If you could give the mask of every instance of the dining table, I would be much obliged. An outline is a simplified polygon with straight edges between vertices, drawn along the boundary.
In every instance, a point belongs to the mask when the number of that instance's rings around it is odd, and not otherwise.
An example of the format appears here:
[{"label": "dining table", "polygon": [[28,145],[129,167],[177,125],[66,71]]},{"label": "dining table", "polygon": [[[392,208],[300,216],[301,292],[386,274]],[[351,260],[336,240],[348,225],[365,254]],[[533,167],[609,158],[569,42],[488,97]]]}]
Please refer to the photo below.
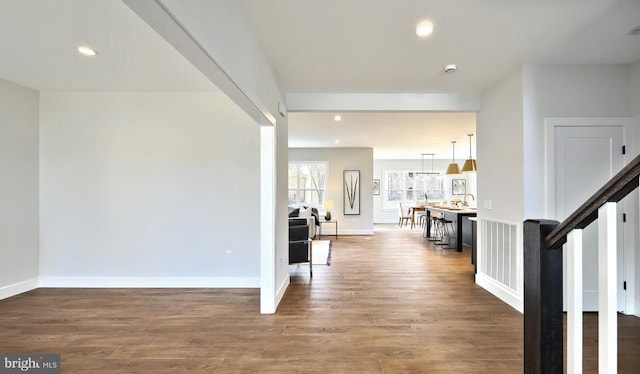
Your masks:
[{"label": "dining table", "polygon": [[415,225],[416,219],[415,221],[416,212],[425,211],[426,211],[426,207],[424,206],[412,206],[410,207],[411,225],[412,230],[415,226]]}]

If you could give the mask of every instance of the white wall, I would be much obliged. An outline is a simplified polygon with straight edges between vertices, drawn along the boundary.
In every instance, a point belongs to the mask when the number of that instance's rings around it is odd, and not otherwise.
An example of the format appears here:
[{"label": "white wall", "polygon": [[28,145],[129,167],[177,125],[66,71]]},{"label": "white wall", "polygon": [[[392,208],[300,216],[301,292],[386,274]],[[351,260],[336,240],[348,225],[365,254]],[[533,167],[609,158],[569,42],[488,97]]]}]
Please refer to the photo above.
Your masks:
[{"label": "white wall", "polygon": [[[640,129],[640,62],[634,63],[636,64],[631,65],[629,70],[630,76],[630,101],[631,115],[633,118],[634,124],[634,128]],[[640,136],[634,136],[635,144],[633,156],[640,154]],[[640,134],[638,130],[636,135]]]},{"label": "white wall", "polygon": [[[546,213],[543,207],[552,207],[554,202],[545,200],[551,196],[545,194],[544,184],[537,182],[545,180],[545,160],[546,142],[545,119],[552,117],[629,117],[633,115],[632,110],[630,69],[629,65],[531,65],[524,67],[525,95],[525,113],[524,122],[525,140],[524,144],[525,152],[525,218],[555,218],[552,209]],[[625,134],[629,154],[624,161],[629,162],[638,151],[634,146],[634,130],[627,128]],[[637,227],[638,207],[625,207],[631,227]],[[639,273],[637,266],[635,270],[627,269],[627,282],[630,287],[636,287],[632,273]],[[629,241],[630,246],[637,246],[634,242],[633,237]]]},{"label": "white wall", "polygon": [[[478,114],[478,161],[482,166],[478,175],[479,217],[512,222],[520,224],[527,218],[550,218],[545,210],[546,203],[545,182],[545,119],[549,117],[627,117],[633,115],[631,107],[637,107],[637,98],[628,99],[631,91],[630,68],[626,65],[526,65],[483,94],[481,110]],[[492,200],[493,210],[482,209],[484,200]],[[631,142],[633,146],[633,134],[628,134]]]},{"label": "white wall", "polygon": [[[633,118],[633,125],[635,129],[635,148],[632,156],[637,156],[640,152],[640,62],[637,62],[630,67],[630,93],[631,114]],[[634,309],[635,315],[640,316],[640,251],[636,247],[635,258],[635,271],[633,283],[635,290],[635,302]],[[640,230],[636,230],[635,243],[640,243]]]},{"label": "white wall", "polygon": [[45,93],[40,96],[40,160],[41,236],[40,269],[43,285],[54,286],[162,286],[259,287],[259,126],[221,93]]},{"label": "white wall", "polygon": [[[366,235],[373,234],[373,197],[372,190],[373,170],[373,148],[289,148],[289,161],[327,161],[329,165],[327,192],[327,198],[334,201],[334,208],[332,212],[333,219],[338,220],[339,235]],[[343,215],[343,170],[360,170],[361,187],[360,192],[360,198],[361,210],[360,215]]]},{"label": "white wall", "polygon": [[[287,153],[288,143],[287,118],[279,115],[278,103],[284,101],[274,73],[268,61],[253,35],[247,14],[241,2],[218,0],[196,0],[187,2],[171,0],[153,2],[134,0],[122,0],[128,5],[247,113],[261,125],[275,124],[274,176],[276,193],[272,201],[262,201],[261,214],[274,222],[269,232],[262,232],[266,244],[262,247],[261,313],[274,313],[289,283],[288,267],[276,263],[276,259],[286,257],[288,252],[287,194],[280,191],[286,190],[287,178]],[[267,243],[273,236],[276,243]],[[272,209],[263,209],[266,205]]]},{"label": "white wall", "polygon": [[[524,189],[523,184],[523,103],[522,70],[519,69],[506,77],[497,85],[483,94],[482,99],[482,108],[477,117],[477,158],[479,167],[478,178],[478,217],[497,219],[518,223],[522,221],[523,214]],[[485,209],[483,205],[485,200],[491,201],[492,209]]]},{"label": "white wall", "polygon": [[38,93],[34,91],[0,79],[0,237],[0,299],[8,297],[38,287],[38,211],[39,207],[38,188]]},{"label": "white wall", "polygon": [[[162,0],[163,4],[180,22],[207,52],[228,78],[234,81],[230,91],[216,80],[213,81],[234,99],[239,96],[230,92],[236,88],[260,111],[276,121],[276,145],[275,164],[276,194],[274,204],[275,214],[273,218],[275,222],[275,255],[270,266],[274,267],[274,279],[269,281],[269,285],[262,284],[261,298],[273,296],[273,300],[261,300],[261,312],[266,313],[274,313],[289,283],[288,266],[280,264],[276,259],[288,257],[288,230],[287,209],[288,195],[286,191],[287,173],[288,126],[286,117],[281,117],[278,113],[278,103],[284,100],[274,73],[268,61],[256,40],[242,2],[218,0],[196,0],[187,2],[172,0]],[[247,111],[251,111],[241,98],[235,102]]]},{"label": "white wall", "polygon": [[281,262],[280,259],[284,259],[288,258],[288,162],[289,155],[288,142],[288,122],[287,118],[278,118],[276,129],[276,185],[275,244],[275,292],[274,311],[284,294],[289,284],[289,267],[286,261]]},{"label": "white wall", "polygon": [[629,67],[625,65],[526,65],[524,69],[524,158],[525,218],[544,218],[551,217],[543,210],[546,204],[544,183],[539,182],[545,180],[545,117],[628,117],[631,113],[629,97]]},{"label": "white wall", "polygon": [[[374,179],[380,179],[381,183],[381,195],[373,195],[374,223],[398,223],[398,213],[397,209],[383,210],[384,179],[384,171],[419,171],[423,170],[422,160],[409,159],[403,160],[398,160],[374,159]],[[435,159],[433,163],[433,170],[441,173],[444,180],[443,185],[446,192],[446,201],[451,200],[452,196],[452,179],[466,179],[467,193],[477,195],[476,182],[476,174],[464,174],[453,176],[445,175],[446,170],[452,159]],[[424,171],[431,171],[431,159],[425,158],[424,165]],[[461,168],[466,158],[464,159],[455,159]],[[468,199],[471,206],[475,207],[476,201]],[[454,196],[461,199],[464,196]]]},{"label": "white wall", "polygon": [[[522,224],[524,213],[524,184],[523,159],[523,73],[521,68],[506,76],[501,82],[482,94],[482,108],[477,117],[477,146],[478,172],[477,176],[478,200],[478,273],[476,277],[477,283],[516,309],[522,311],[523,305],[522,274],[523,270],[522,253],[522,240],[517,240],[515,248],[508,258],[517,258],[515,266],[516,271],[517,287],[508,287],[503,282],[491,276],[491,272],[483,268],[483,256],[491,250],[483,245],[482,220],[502,222],[518,225],[519,238],[522,238]],[[504,267],[503,259],[491,258],[489,268]],[[498,237],[496,242],[508,242],[509,237]],[[505,234],[498,231],[497,236]]]}]

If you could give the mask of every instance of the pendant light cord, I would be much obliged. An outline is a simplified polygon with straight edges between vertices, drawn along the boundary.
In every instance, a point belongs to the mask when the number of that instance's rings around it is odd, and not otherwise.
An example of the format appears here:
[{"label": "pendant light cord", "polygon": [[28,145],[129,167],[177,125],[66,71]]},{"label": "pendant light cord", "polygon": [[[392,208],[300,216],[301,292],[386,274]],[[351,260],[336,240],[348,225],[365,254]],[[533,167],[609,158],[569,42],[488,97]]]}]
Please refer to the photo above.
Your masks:
[{"label": "pendant light cord", "polygon": [[455,145],[456,141],[452,141],[453,147],[452,162],[453,163],[455,163]]}]

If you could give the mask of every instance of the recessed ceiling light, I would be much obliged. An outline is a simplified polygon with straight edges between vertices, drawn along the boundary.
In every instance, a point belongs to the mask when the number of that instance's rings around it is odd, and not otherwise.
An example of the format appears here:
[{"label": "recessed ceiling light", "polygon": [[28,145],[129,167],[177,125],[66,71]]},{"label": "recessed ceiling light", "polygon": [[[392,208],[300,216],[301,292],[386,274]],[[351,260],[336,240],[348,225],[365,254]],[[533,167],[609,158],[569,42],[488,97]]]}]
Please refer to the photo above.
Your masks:
[{"label": "recessed ceiling light", "polygon": [[415,29],[416,35],[419,37],[424,38],[432,34],[434,30],[434,26],[432,22],[428,21],[423,21],[419,23],[418,23]]},{"label": "recessed ceiling light", "polygon": [[98,52],[92,48],[85,46],[79,46],[77,50],[78,50],[78,52],[86,56],[94,56],[98,55]]},{"label": "recessed ceiling light", "polygon": [[334,142],[335,144],[339,144],[340,142],[340,140],[339,139],[335,139]]},{"label": "recessed ceiling light", "polygon": [[445,71],[443,72],[450,74],[450,73],[454,73],[457,69],[457,66],[454,64],[449,64],[445,66],[443,70]]},{"label": "recessed ceiling light", "polygon": [[342,119],[341,115],[335,115],[334,118],[334,120],[338,122],[342,120]]}]

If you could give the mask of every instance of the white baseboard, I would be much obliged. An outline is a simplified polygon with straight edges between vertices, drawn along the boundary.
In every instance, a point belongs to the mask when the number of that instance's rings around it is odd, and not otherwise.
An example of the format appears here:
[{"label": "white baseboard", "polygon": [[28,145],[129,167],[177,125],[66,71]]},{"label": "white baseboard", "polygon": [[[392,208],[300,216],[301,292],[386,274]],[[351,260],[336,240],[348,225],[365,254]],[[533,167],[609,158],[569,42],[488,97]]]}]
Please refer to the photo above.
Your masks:
[{"label": "white baseboard", "polygon": [[40,287],[58,288],[260,288],[260,281],[259,277],[236,278],[212,277],[40,277]]},{"label": "white baseboard", "polygon": [[524,313],[523,298],[516,294],[511,290],[492,278],[481,273],[476,273],[476,283],[482,287],[486,290],[491,293],[510,306],[515,309],[522,313]]},{"label": "white baseboard", "polygon": [[382,219],[375,221],[374,220],[374,224],[398,224],[398,219],[397,217],[393,219]]},{"label": "white baseboard", "polygon": [[[372,229],[352,230],[354,229],[344,230],[340,229],[339,233],[339,236],[344,235],[374,235],[374,233],[373,229]],[[331,237],[331,235],[328,236]]]},{"label": "white baseboard", "polygon": [[33,278],[24,281],[0,287],[0,300],[4,299],[26,292],[36,289],[39,285],[39,281],[38,278]]}]

